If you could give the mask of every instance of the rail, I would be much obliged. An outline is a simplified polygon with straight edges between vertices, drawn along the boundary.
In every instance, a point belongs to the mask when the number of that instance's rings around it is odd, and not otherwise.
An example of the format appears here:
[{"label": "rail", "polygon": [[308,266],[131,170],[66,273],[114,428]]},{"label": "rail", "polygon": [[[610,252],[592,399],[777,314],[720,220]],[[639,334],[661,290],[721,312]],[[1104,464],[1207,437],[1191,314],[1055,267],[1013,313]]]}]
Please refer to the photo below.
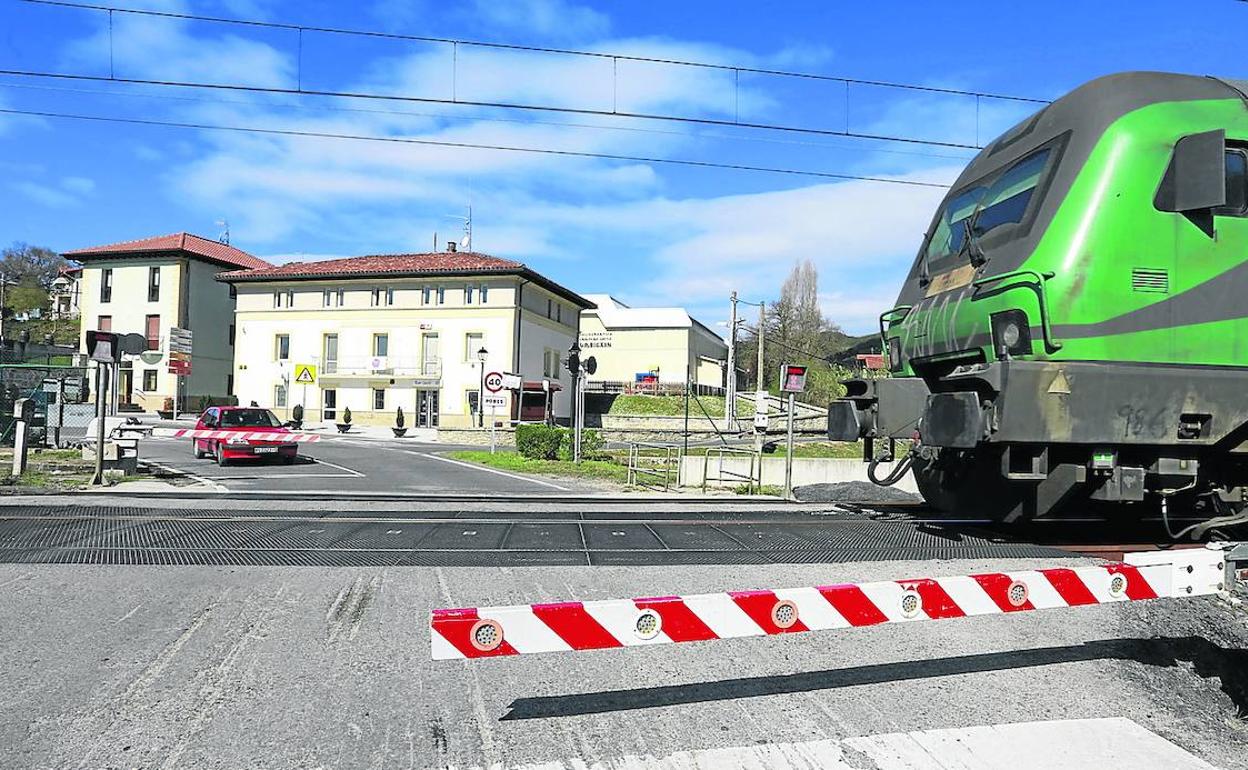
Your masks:
[{"label": "rail", "polygon": [[1052,331],[1044,282],[1054,277],[1055,273],[1050,271],[1040,272],[1028,269],[1021,269],[991,276],[982,277],[972,282],[973,288],[978,289],[994,284],[1005,283],[1019,279],[1028,278],[1032,281],[1020,281],[1001,287],[997,291],[1006,291],[1017,286],[1028,286],[1035,290],[1038,300],[1042,332],[1047,352],[1052,353],[1062,348],[1062,343],[1055,339]]},{"label": "rail", "polygon": [[[710,447],[704,456],[702,491],[706,492],[711,479],[710,468],[711,458],[713,454],[717,461],[715,480],[718,486],[724,486],[726,476],[729,480],[744,481],[747,486],[747,493],[752,494],[762,486],[761,462],[754,451],[729,447]],[[730,455],[740,457],[745,455],[750,461],[749,474],[743,474],[724,470],[724,458]],[[756,480],[756,465],[758,471]]]},{"label": "rail", "polygon": [[[629,457],[627,481],[629,485],[666,491],[679,482],[680,466],[683,456],[681,445],[643,442],[629,442]],[[658,464],[654,465],[644,462],[652,458],[661,459]],[[655,452],[654,456],[643,454],[647,450]]]}]

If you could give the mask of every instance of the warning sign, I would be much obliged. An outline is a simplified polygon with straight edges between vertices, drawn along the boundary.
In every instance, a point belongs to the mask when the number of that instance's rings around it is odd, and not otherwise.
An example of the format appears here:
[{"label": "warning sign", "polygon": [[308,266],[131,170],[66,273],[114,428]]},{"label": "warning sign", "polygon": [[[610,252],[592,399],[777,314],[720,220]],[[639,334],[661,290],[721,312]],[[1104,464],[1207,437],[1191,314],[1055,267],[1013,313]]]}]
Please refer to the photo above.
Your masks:
[{"label": "warning sign", "polygon": [[294,370],[294,383],[304,385],[315,384],[317,379],[317,366],[310,364],[296,364]]}]

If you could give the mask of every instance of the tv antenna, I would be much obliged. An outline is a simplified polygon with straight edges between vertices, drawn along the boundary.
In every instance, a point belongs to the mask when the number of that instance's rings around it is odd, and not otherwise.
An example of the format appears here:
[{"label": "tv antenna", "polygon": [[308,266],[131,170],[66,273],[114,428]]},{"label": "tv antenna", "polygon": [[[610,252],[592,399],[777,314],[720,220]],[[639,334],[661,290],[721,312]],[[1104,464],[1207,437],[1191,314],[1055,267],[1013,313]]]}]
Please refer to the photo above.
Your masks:
[{"label": "tv antenna", "polygon": [[223,228],[222,232],[218,235],[218,242],[225,245],[230,245],[230,232],[228,220],[224,219],[214,221],[216,225]]}]

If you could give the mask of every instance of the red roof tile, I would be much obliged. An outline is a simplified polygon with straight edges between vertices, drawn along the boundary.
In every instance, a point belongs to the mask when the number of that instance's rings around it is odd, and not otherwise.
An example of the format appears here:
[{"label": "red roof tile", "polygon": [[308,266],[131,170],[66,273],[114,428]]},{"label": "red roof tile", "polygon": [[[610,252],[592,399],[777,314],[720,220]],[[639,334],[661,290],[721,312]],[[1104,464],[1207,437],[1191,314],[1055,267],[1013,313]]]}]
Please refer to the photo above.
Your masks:
[{"label": "red roof tile", "polygon": [[218,275],[218,280],[233,281],[330,278],[335,277],[358,277],[388,275],[416,275],[465,273],[474,274],[498,272],[513,273],[527,270],[522,263],[473,252],[435,252],[426,253],[375,255],[307,262],[293,262],[263,269],[230,271]]},{"label": "red roof tile", "polygon": [[182,251],[207,261],[227,266],[248,269],[270,268],[271,264],[232,246],[184,232],[64,252],[64,256],[80,261],[97,257],[115,257],[127,255],[159,252]]}]

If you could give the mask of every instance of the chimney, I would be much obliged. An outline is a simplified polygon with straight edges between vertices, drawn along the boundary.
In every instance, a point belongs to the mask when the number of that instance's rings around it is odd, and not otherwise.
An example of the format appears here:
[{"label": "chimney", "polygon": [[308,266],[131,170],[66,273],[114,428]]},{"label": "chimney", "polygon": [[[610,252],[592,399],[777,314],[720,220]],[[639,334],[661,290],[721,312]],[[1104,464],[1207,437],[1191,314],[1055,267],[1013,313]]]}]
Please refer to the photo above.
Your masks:
[{"label": "chimney", "polygon": [[456,252],[457,246],[456,242],[452,241],[447,241],[447,252]]}]

